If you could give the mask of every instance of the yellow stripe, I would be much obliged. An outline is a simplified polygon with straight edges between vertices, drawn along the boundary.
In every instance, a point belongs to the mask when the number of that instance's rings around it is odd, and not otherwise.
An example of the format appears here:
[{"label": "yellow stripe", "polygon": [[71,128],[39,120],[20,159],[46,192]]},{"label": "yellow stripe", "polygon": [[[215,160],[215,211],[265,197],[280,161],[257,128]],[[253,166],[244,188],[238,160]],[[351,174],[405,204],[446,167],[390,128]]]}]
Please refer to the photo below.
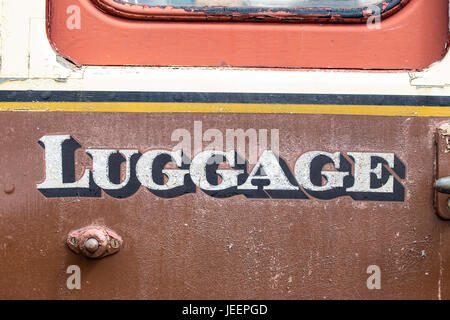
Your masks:
[{"label": "yellow stripe", "polygon": [[354,115],[406,116],[425,117],[450,117],[450,107],[397,106],[346,105],[323,105],[301,104],[260,104],[212,103],[158,103],[114,102],[4,102],[0,102],[0,111],[53,111],[76,112],[136,112],[159,113],[251,113],[261,114],[268,113],[293,114],[319,114]]}]

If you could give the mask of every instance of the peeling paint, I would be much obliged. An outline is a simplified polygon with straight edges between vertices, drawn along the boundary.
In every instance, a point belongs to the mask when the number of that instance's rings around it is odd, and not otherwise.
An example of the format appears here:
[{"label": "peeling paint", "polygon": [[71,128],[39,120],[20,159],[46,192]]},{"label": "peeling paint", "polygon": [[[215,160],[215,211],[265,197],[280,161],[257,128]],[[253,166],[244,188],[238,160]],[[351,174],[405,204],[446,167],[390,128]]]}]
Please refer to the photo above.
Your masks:
[{"label": "peeling paint", "polygon": [[[180,20],[227,21],[238,22],[242,21],[263,22],[299,22],[364,23],[374,12],[369,7],[349,8],[313,7],[274,8],[252,7],[236,7],[214,6],[209,7],[187,6],[152,6],[140,4],[134,4],[120,0],[92,0],[98,7],[114,15],[131,19],[142,20]],[[383,18],[391,15],[405,6],[411,0],[385,0],[377,5]]]},{"label": "peeling paint", "polygon": [[28,79],[26,78],[0,78],[0,84],[2,84],[6,82],[13,81],[24,81]]}]

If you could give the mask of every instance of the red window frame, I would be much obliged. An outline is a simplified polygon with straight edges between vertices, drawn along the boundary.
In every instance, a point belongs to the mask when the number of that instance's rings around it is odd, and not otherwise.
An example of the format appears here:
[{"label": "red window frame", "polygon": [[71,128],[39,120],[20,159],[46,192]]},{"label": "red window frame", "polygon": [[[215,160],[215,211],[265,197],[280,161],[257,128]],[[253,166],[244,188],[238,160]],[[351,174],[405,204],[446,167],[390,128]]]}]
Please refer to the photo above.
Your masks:
[{"label": "red window frame", "polygon": [[[120,0],[47,0],[48,35],[53,48],[62,56],[80,65],[96,65],[185,66],[224,66],[247,67],[291,68],[381,69],[424,69],[445,55],[448,38],[448,0],[411,0],[400,10],[394,14],[386,11],[379,29],[369,29],[365,23],[317,23],[313,23],[314,18],[305,23],[292,23],[274,22],[270,23],[248,22],[244,16],[243,22],[228,21],[198,21],[191,16],[171,14],[159,17],[143,11],[156,9],[140,6],[140,16],[128,16],[127,10],[119,10]],[[67,28],[68,13],[67,8],[74,5],[80,8],[80,28]],[[98,4],[115,3],[117,7],[103,8]],[[335,22],[343,19],[330,18],[328,22]],[[168,8],[172,13],[180,9]],[[215,17],[219,20],[230,17]],[[185,21],[166,21],[180,19]]]}]

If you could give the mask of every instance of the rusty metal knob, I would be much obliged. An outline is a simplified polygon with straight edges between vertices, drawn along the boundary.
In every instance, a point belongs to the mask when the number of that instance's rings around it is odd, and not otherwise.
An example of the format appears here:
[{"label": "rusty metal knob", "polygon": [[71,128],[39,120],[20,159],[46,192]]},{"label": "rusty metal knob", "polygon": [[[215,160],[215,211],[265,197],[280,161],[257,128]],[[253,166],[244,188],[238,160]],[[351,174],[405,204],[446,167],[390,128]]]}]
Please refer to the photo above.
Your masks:
[{"label": "rusty metal knob", "polygon": [[105,227],[99,226],[89,226],[70,232],[67,238],[67,244],[71,250],[88,258],[101,258],[115,253],[119,251],[123,243],[122,238],[115,232]]}]

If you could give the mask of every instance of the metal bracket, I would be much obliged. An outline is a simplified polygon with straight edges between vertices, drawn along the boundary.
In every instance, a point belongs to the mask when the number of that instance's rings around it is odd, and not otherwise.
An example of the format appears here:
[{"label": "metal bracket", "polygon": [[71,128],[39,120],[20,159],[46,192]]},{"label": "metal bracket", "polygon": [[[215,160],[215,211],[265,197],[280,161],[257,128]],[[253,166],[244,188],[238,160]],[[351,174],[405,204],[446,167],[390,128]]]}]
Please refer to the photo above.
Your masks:
[{"label": "metal bracket", "polygon": [[90,226],[70,232],[67,238],[67,244],[71,250],[88,258],[101,258],[115,253],[119,251],[123,242],[121,237],[113,231],[107,228],[100,226]]},{"label": "metal bracket", "polygon": [[439,125],[436,132],[436,171],[435,194],[435,208],[439,216],[444,219],[450,220],[450,139],[450,122],[446,122]]}]

